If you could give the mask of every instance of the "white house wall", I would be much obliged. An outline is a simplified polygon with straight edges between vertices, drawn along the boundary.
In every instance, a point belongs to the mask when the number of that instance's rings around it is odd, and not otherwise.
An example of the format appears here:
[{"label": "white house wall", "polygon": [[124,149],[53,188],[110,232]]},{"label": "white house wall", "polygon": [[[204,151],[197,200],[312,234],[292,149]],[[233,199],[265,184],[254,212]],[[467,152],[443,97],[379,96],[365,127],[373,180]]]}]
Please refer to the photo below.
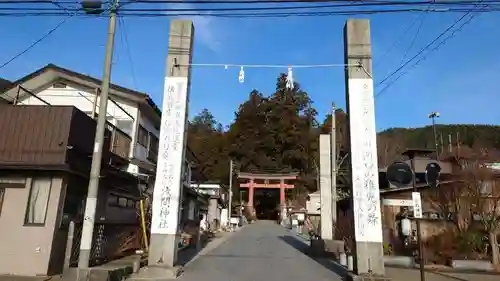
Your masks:
[{"label": "white house wall", "polygon": [[[39,92],[37,96],[52,105],[73,105],[82,111],[87,113],[92,112],[95,94],[91,93],[68,86],[65,88],[53,88],[52,86]],[[108,121],[115,125],[117,120],[130,120],[137,119],[138,110],[136,105],[128,104],[122,101],[117,101],[115,97],[112,99],[125,110],[120,109],[114,102],[108,101],[107,112]],[[33,105],[44,105],[44,103],[34,97],[31,96],[21,101],[20,104]],[[100,113],[99,105],[100,101],[100,96],[97,100],[96,112]],[[134,118],[132,119],[129,115],[130,115]]]}]

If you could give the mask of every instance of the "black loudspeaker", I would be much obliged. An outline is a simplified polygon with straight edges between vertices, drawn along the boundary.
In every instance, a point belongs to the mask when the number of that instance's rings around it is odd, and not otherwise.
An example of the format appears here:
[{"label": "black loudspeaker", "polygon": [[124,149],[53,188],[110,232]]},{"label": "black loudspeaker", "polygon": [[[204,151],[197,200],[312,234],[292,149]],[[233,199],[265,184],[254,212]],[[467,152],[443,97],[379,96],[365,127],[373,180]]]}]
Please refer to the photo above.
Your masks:
[{"label": "black loudspeaker", "polygon": [[413,177],[413,173],[410,166],[407,163],[403,162],[395,162],[388,166],[386,174],[389,183],[397,187],[401,187],[410,185],[412,183]]},{"label": "black loudspeaker", "polygon": [[84,0],[80,2],[81,4],[82,9],[88,14],[99,14],[103,12],[103,7],[102,9],[103,1],[93,0]]},{"label": "black loudspeaker", "polygon": [[439,184],[439,177],[441,172],[441,168],[439,164],[435,162],[432,162],[427,164],[425,171],[425,179],[430,188],[437,188]]}]

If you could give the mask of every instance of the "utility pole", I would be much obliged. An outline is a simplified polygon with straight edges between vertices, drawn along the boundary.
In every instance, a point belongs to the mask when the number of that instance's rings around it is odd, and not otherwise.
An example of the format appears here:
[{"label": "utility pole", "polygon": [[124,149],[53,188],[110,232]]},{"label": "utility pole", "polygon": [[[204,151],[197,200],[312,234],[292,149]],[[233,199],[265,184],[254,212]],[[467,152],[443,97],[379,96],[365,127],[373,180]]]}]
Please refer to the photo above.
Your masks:
[{"label": "utility pole", "polygon": [[[332,215],[333,228],[336,229],[337,215],[337,208],[336,204],[337,200],[337,155],[336,146],[337,142],[336,135],[336,119],[335,112],[336,110],[335,103],[332,103],[332,113],[331,121],[332,119],[331,130],[331,170],[332,168],[331,177],[331,184],[332,192],[331,190],[332,208]],[[333,238],[335,235],[335,230],[333,230]]]},{"label": "utility pole", "polygon": [[438,143],[436,129],[435,118],[437,118],[441,115],[440,114],[439,112],[432,112],[427,116],[432,119],[433,134],[435,150],[435,154],[436,160],[439,159]]},{"label": "utility pole", "polygon": [[228,222],[230,225],[230,221],[232,216],[231,214],[232,210],[232,200],[233,194],[232,190],[233,174],[233,161],[234,160],[230,159],[229,178],[229,195],[228,218]]},{"label": "utility pole", "polygon": [[440,140],[441,150],[441,154],[445,153],[444,152],[444,144],[443,137],[442,133],[438,134],[440,135]]},{"label": "utility pole", "polygon": [[[417,218],[416,220],[415,218],[416,224],[417,239],[419,258],[420,280],[421,281],[425,281],[425,277],[424,250],[422,238],[421,225],[421,219]],[[415,161],[413,156],[410,160],[411,169],[413,174],[412,178],[412,182],[413,192],[418,192],[418,189],[416,185],[416,184]]]},{"label": "utility pole", "polygon": [[448,152],[451,153],[452,153],[452,134],[450,134],[452,133],[448,134]]},{"label": "utility pole", "polygon": [[101,111],[98,115],[94,146],[88,190],[85,209],[78,265],[78,279],[82,278],[86,279],[87,272],[84,272],[88,269],[94,229],[97,198],[99,186],[100,175],[105,128],[106,128],[106,115],[112,64],[117,14],[118,0],[116,0],[111,3],[109,24],[104,65],[104,70],[102,82],[99,109]]}]

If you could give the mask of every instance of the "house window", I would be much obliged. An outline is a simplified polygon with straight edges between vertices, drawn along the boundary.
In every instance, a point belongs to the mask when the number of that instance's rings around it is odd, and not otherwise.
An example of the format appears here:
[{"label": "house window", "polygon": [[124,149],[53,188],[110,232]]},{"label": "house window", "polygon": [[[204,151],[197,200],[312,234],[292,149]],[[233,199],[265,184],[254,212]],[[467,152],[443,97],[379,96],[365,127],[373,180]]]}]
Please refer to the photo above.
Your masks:
[{"label": "house window", "polygon": [[127,202],[127,208],[128,208],[132,209],[136,207],[136,202],[134,200],[130,199],[128,199]]},{"label": "house window", "polygon": [[147,148],[148,146],[148,132],[145,128],[140,125],[139,128],[138,133],[138,137],[137,142],[141,145]]},{"label": "house window", "polygon": [[108,206],[109,206],[132,209],[136,208],[136,200],[119,195],[113,193],[109,193],[107,198],[107,202]]},{"label": "house window", "polygon": [[31,182],[31,186],[28,201],[26,213],[25,218],[25,224],[30,225],[44,225],[45,223],[49,200],[52,182],[51,178],[33,178]]},{"label": "house window", "polygon": [[109,194],[108,197],[107,204],[113,206],[119,205],[118,204],[118,197],[112,194]]},{"label": "house window", "polygon": [[148,155],[148,159],[155,163],[157,162],[157,158],[159,145],[159,141],[158,137],[157,137],[151,133],[149,133],[149,140]]},{"label": "house window", "polygon": [[118,206],[121,207],[122,207],[126,208],[127,207],[127,203],[128,199],[123,197],[119,197],[118,200]]},{"label": "house window", "polygon": [[116,127],[119,129],[123,132],[130,136],[132,136],[132,134],[134,122],[133,120],[116,120]]}]

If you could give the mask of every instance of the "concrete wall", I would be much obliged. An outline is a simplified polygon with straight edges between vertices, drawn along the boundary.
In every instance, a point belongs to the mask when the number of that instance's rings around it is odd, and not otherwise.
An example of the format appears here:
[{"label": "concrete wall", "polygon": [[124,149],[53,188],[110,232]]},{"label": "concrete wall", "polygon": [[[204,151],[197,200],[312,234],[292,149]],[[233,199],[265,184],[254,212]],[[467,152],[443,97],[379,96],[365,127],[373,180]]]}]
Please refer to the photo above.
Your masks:
[{"label": "concrete wall", "polygon": [[[425,170],[427,165],[432,162],[437,162],[433,159],[431,159],[427,157],[415,157],[414,160],[415,172],[419,173],[421,172],[425,172]],[[441,168],[441,173],[446,174],[450,174],[452,171],[452,165],[450,162],[438,161]],[[410,165],[411,165],[411,160],[404,161]]]},{"label": "concrete wall", "polygon": [[208,214],[208,218],[207,216],[208,222],[208,223],[212,223],[217,217],[218,200],[216,199],[209,199]]},{"label": "concrete wall", "polygon": [[307,214],[314,215],[320,215],[321,197],[319,193],[311,193],[313,194],[309,194],[309,199],[306,203],[306,206]]},{"label": "concrete wall", "polygon": [[61,219],[57,217],[58,215],[59,201],[63,192],[63,178],[53,178],[46,215],[45,225],[37,226],[25,225],[25,218],[32,178],[27,178],[25,186],[8,188],[5,188],[2,208],[0,211],[0,274],[10,274],[31,276],[38,275],[46,275],[48,271],[54,236],[54,232],[59,228],[58,223]]}]

